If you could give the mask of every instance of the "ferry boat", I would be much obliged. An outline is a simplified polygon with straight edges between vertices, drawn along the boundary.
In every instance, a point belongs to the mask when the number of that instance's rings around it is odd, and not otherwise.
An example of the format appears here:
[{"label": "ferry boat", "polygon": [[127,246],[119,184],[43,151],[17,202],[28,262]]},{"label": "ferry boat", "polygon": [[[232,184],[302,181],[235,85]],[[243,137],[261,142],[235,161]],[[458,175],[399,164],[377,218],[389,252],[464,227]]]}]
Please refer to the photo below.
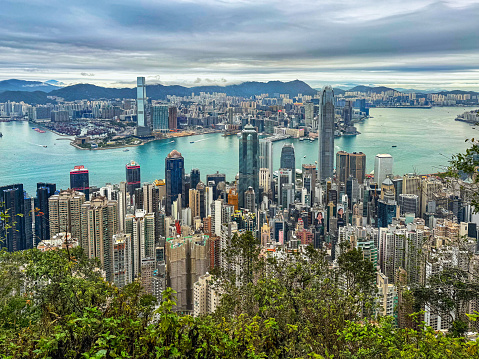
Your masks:
[{"label": "ferry boat", "polygon": [[304,141],[304,139],[305,138],[301,137],[300,136],[299,141]]},{"label": "ferry boat", "polygon": [[42,147],[47,148],[47,145],[42,145]]},{"label": "ferry boat", "polygon": [[32,127],[32,129],[39,133],[45,133],[45,131],[38,128]]},{"label": "ferry boat", "polygon": [[130,150],[128,149],[124,149],[123,152],[128,152]]},{"label": "ferry boat", "polygon": [[3,137],[3,135],[0,131],[0,137]]}]

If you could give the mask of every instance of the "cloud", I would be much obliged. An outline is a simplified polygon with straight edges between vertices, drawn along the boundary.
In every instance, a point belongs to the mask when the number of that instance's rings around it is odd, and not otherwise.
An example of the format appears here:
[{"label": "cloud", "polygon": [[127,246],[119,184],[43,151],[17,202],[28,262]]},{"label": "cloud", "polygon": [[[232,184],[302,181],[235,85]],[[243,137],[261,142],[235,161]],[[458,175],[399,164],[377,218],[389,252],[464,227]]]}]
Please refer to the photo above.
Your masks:
[{"label": "cloud", "polygon": [[376,80],[379,72],[385,82],[400,79],[411,81],[438,73],[440,78],[451,83],[452,76],[465,83],[467,77],[478,80],[479,54],[479,3],[475,1],[392,0],[388,1],[318,1],[287,0],[280,3],[271,1],[161,1],[145,0],[138,2],[118,0],[114,3],[82,1],[5,0],[0,15],[0,73],[25,73],[28,68],[57,75],[63,81],[75,81],[77,74],[95,74],[95,82],[121,82],[142,75],[159,84],[159,73],[164,83],[177,82],[211,84],[236,82],[241,79],[302,79],[314,83],[323,81],[326,74],[336,75],[336,82],[357,82],[367,75]]},{"label": "cloud", "polygon": [[82,71],[81,76],[92,77],[96,75],[93,73],[89,73],[83,72]]}]

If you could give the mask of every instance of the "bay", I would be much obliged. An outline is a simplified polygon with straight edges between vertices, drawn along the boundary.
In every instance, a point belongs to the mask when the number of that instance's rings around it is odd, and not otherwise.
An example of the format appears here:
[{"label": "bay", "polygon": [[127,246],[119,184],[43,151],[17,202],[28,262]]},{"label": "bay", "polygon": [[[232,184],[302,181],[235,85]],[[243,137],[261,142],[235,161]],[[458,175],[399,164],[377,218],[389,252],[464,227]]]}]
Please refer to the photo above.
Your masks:
[{"label": "bay", "polygon": [[[90,170],[90,184],[101,187],[106,183],[118,183],[125,180],[125,165],[131,160],[137,161],[141,167],[141,178],[143,182],[164,178],[165,156],[174,149],[180,151],[185,159],[185,167],[187,172],[192,168],[200,168],[202,181],[209,174],[219,171],[226,174],[227,180],[232,181],[238,170],[238,140],[236,136],[223,137],[219,134],[202,135],[156,141],[137,147],[132,147],[126,152],[121,149],[86,151],[71,147],[68,140],[58,140],[59,136],[51,132],[39,133],[32,129],[35,125],[24,122],[0,123],[0,132],[4,133],[0,141],[0,185],[23,183],[28,193],[34,195],[37,182],[55,182],[58,188],[66,189],[69,185],[69,171],[76,165],[83,165]],[[445,167],[452,155],[463,151],[470,146],[464,140],[479,136],[479,125],[476,130],[471,125],[454,121],[457,115],[469,109],[457,107],[438,107],[430,109],[408,109],[374,108],[369,113],[373,117],[355,125],[361,135],[341,137],[335,141],[335,150],[363,152],[367,155],[367,172],[372,172],[374,165],[374,156],[379,153],[390,153],[394,159],[394,173],[401,174],[414,172],[422,174],[439,172]],[[288,142],[294,144],[296,155],[296,167],[317,161],[318,151],[318,141],[311,142],[291,139],[274,143],[274,167],[279,168],[281,148],[283,144]]]}]

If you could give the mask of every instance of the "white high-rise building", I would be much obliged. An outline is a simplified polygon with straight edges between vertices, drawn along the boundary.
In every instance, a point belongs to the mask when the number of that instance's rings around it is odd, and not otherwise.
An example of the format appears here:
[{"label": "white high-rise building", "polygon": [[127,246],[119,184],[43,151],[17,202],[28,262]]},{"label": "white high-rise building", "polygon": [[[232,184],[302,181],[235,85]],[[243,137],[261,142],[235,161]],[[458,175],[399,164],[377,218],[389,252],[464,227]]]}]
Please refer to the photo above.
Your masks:
[{"label": "white high-rise building", "polygon": [[382,182],[386,179],[387,175],[393,175],[393,157],[389,154],[377,154],[375,158],[374,173],[374,181],[381,187]]}]

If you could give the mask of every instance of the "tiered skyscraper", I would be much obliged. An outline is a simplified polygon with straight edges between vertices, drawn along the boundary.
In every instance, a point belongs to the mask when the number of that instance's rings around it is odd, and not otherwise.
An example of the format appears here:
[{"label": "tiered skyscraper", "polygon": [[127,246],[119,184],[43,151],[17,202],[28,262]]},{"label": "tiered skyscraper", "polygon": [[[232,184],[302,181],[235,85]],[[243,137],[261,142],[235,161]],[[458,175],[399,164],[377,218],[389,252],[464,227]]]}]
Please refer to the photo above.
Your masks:
[{"label": "tiered skyscraper", "polygon": [[145,127],[146,125],[146,115],[145,111],[146,97],[146,90],[145,77],[137,77],[137,121],[138,127]]},{"label": "tiered skyscraper", "polygon": [[326,86],[322,91],[321,96],[318,137],[319,141],[318,169],[320,181],[333,176],[334,154],[334,119],[335,115],[334,104],[334,93],[331,86]]},{"label": "tiered skyscraper", "polygon": [[259,146],[258,135],[255,129],[251,124],[247,124],[244,128],[239,144],[239,169],[238,192],[238,204],[240,208],[245,208],[245,193],[249,187],[252,187],[257,198],[259,198]]}]

